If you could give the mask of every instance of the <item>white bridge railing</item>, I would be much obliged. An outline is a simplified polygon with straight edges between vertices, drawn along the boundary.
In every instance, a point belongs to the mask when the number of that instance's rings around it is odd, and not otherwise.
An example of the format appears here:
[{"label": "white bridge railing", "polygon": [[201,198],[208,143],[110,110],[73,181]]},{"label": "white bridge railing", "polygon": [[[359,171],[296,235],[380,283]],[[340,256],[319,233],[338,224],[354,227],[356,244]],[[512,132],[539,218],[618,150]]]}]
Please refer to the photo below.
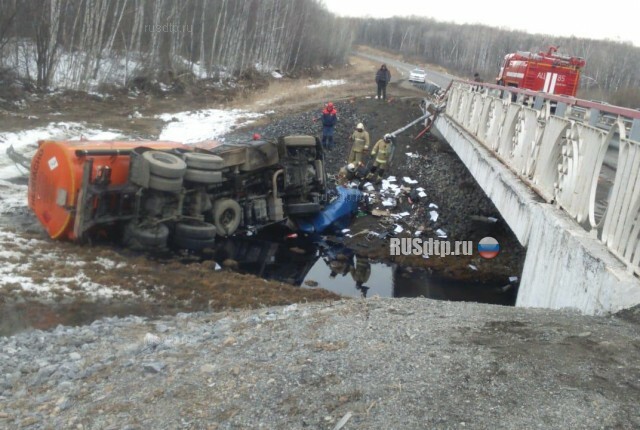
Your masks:
[{"label": "white bridge railing", "polygon": [[623,261],[632,272],[640,275],[640,111],[572,98],[472,82],[454,81],[448,93],[446,114],[471,134],[549,203],[555,203],[606,245],[611,252]]}]

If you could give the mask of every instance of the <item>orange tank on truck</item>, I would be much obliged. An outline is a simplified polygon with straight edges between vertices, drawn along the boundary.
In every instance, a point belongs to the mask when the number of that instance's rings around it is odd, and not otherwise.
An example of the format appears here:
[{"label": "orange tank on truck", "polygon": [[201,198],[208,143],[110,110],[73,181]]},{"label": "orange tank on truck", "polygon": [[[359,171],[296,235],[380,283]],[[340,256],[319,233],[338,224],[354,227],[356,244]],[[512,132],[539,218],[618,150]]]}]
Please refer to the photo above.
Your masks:
[{"label": "orange tank on truck", "polygon": [[518,52],[507,54],[504,58],[497,80],[498,85],[509,86],[543,92],[551,94],[570,96],[575,96],[578,88],[581,70],[585,65],[585,60],[579,57],[573,57],[556,54],[558,48],[550,47],[547,53]]},{"label": "orange tank on truck", "polygon": [[321,211],[327,201],[327,182],[322,147],[318,138],[311,136],[284,136],[272,141],[260,140],[230,144],[213,141],[206,141],[191,145],[167,141],[41,141],[31,163],[28,198],[28,204],[51,238],[76,241],[115,240],[135,248],[176,248],[199,250],[210,247],[218,236],[231,236],[237,231],[248,231],[275,223],[285,223],[288,218],[313,216]]}]

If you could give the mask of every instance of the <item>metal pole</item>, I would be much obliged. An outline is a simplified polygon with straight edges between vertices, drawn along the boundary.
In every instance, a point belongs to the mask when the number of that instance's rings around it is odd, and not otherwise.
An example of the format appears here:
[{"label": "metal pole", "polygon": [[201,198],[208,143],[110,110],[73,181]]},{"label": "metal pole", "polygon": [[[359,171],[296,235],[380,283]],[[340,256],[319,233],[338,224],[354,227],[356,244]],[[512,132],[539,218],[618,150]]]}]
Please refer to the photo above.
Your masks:
[{"label": "metal pole", "polygon": [[401,128],[390,133],[389,134],[394,137],[406,130],[417,123],[433,115],[429,112],[418,118]]}]

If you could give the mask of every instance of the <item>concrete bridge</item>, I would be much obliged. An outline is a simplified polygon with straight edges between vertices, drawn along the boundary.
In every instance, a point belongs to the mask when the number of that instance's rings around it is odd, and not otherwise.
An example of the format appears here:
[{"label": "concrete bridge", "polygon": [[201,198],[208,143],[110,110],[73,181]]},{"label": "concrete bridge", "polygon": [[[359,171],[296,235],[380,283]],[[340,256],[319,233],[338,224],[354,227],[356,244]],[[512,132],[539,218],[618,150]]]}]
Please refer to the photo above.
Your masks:
[{"label": "concrete bridge", "polygon": [[500,212],[527,252],[516,305],[525,307],[574,308],[588,314],[614,312],[640,303],[640,150],[640,112],[604,104],[510,88],[454,80],[445,98],[446,108],[434,121],[435,129],[452,147]]}]

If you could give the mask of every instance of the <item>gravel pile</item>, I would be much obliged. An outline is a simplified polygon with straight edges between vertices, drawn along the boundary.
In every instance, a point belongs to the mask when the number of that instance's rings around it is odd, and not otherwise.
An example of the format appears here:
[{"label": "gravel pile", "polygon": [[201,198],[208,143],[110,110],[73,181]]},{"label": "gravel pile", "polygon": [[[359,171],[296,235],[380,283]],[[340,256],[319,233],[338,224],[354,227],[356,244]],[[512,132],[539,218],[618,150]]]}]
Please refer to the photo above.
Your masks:
[{"label": "gravel pile", "polygon": [[640,428],[640,366],[637,358],[640,342],[637,324],[611,318],[584,317],[571,313],[413,299],[371,299],[319,303],[236,312],[184,314],[152,321],[134,317],[102,319],[82,328],[59,327],[51,332],[31,331],[0,340],[0,428],[154,429],[199,428],[331,429],[508,428]]}]

